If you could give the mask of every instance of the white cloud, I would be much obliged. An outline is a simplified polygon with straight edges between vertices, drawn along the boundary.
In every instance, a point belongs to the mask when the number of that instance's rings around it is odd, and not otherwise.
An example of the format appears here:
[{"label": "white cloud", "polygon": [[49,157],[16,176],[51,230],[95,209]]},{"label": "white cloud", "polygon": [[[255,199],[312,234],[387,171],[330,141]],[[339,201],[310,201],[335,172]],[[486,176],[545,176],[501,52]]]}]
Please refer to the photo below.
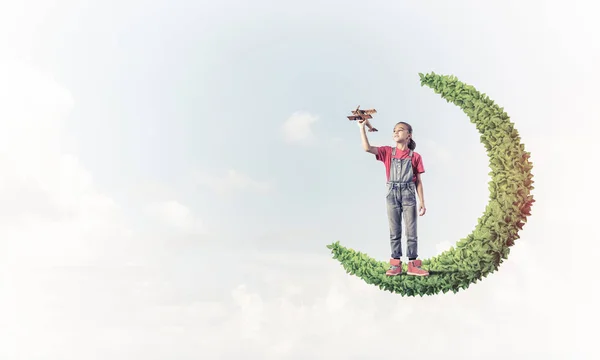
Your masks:
[{"label": "white cloud", "polygon": [[[86,350],[73,345],[72,339],[77,337],[78,330],[92,313],[97,323],[110,313],[111,307],[125,298],[113,295],[129,290],[128,286],[136,285],[136,277],[123,280],[126,270],[107,275],[106,269],[122,268],[148,252],[144,247],[137,247],[132,233],[125,223],[124,215],[116,202],[96,188],[91,173],[84,168],[75,155],[63,152],[62,127],[75,102],[71,94],[45,74],[21,63],[2,63],[0,67],[0,177],[0,291],[0,338],[7,341],[0,346],[0,358],[7,359],[23,358],[67,359],[51,349],[56,347],[81,353]],[[86,269],[97,273],[90,277]],[[32,350],[31,343],[36,343],[36,349]],[[102,339],[101,330],[95,333]]]},{"label": "white cloud", "polygon": [[230,168],[225,175],[220,176],[210,175],[198,172],[195,177],[198,184],[207,186],[220,195],[226,195],[231,192],[244,191],[255,191],[261,193],[267,192],[271,189],[271,185],[267,182],[254,180],[250,176]]},{"label": "white cloud", "polygon": [[[148,323],[156,324],[149,332],[137,334],[133,341],[138,347],[147,346],[148,352],[154,353],[168,343],[183,354],[207,357],[230,357],[243,353],[250,359],[359,358],[373,358],[389,354],[390,346],[400,346],[404,356],[429,358],[443,354],[450,359],[477,358],[501,359],[526,354],[548,358],[568,356],[570,336],[562,331],[570,320],[555,311],[571,298],[567,293],[557,293],[546,280],[564,278],[560,276],[543,276],[542,262],[535,257],[534,248],[525,244],[517,248],[500,271],[460,293],[425,297],[408,298],[382,291],[355,277],[347,275],[337,262],[323,256],[319,258],[297,256],[289,263],[280,260],[290,258],[290,254],[269,255],[249,254],[235,264],[252,275],[252,285],[240,275],[239,284],[219,304],[209,301],[177,306],[150,306],[142,311]],[[401,333],[411,338],[411,346],[403,346],[402,340],[395,340]],[[167,338],[143,337],[168,333]],[[141,326],[139,322],[129,322],[127,327]],[[267,279],[268,286],[262,286],[260,279]],[[510,347],[502,339],[509,335]],[[253,266],[259,262],[267,266]],[[236,339],[232,345],[232,332]]]},{"label": "white cloud", "polygon": [[193,234],[199,234],[203,232],[203,225],[201,220],[196,216],[192,212],[188,207],[176,201],[171,200],[162,202],[154,203],[147,206],[146,213],[150,216],[168,226],[184,233]]},{"label": "white cloud", "polygon": [[154,181],[151,179],[146,179],[141,182],[134,185],[129,192],[129,194],[141,200],[150,198],[154,201],[165,200],[178,197],[177,193],[174,188],[167,186],[166,184]]},{"label": "white cloud", "polygon": [[124,225],[119,206],[110,198],[96,190],[91,174],[81,166],[75,155],[63,153],[61,132],[66,118],[75,103],[71,94],[43,73],[18,63],[11,63],[0,66],[0,117],[0,243],[4,248],[0,260],[5,256],[6,263],[18,266],[27,266],[83,264],[111,261],[124,261],[125,254],[111,247],[122,250],[126,239],[132,235]]},{"label": "white cloud", "polygon": [[289,143],[295,143],[308,144],[314,141],[315,137],[311,127],[318,119],[318,117],[306,112],[296,112],[289,117],[282,126],[282,133],[285,141]]},{"label": "white cloud", "polygon": [[[44,74],[21,64],[13,63],[0,65],[0,205],[0,317],[1,359],[23,359],[68,360],[72,359],[133,358],[151,359],[153,355],[142,344],[153,336],[152,326],[159,331],[154,340],[176,338],[191,325],[185,319],[187,315],[209,321],[219,317],[219,306],[186,307],[183,315],[173,317],[179,324],[157,317],[151,318],[145,312],[165,296],[169,285],[161,276],[155,256],[173,248],[164,246],[166,240],[151,236],[141,239],[130,230],[120,206],[110,197],[100,192],[94,183],[92,174],[80,163],[76,155],[65,153],[61,146],[63,140],[61,130],[74,102],[70,93]],[[173,201],[151,205],[161,219],[179,229],[196,230],[198,223],[187,207]],[[167,354],[154,347],[155,359],[166,358]],[[146,268],[130,264],[146,264]],[[186,352],[198,351],[191,347]]]},{"label": "white cloud", "polygon": [[[573,322],[556,310],[573,300],[569,292],[557,292],[549,280],[560,281],[567,277],[555,273],[545,277],[541,259],[535,257],[534,248],[526,245],[517,248],[501,271],[461,293],[419,298],[404,298],[379,289],[347,274],[336,261],[323,256],[248,253],[229,264],[244,271],[237,276],[238,285],[217,302],[213,300],[167,302],[165,296],[182,299],[173,282],[161,277],[165,270],[156,269],[156,273],[136,273],[135,269],[125,268],[99,272],[66,272],[62,275],[18,274],[18,278],[5,282],[7,289],[15,291],[24,302],[19,307],[27,306],[28,311],[15,314],[18,344],[22,358],[33,358],[32,347],[24,347],[26,339],[40,338],[37,349],[44,359],[77,360],[83,353],[92,354],[92,359],[111,358],[117,360],[130,358],[155,360],[167,358],[228,358],[244,353],[248,359],[373,358],[389,354],[391,346],[401,347],[402,355],[430,358],[443,353],[448,359],[480,358],[499,359],[533,353],[542,358],[565,358],[571,350],[569,334],[562,330]],[[411,345],[405,347],[398,334],[410,337]],[[216,259],[208,264],[210,269],[224,260]],[[135,281],[143,275],[151,281]]]}]

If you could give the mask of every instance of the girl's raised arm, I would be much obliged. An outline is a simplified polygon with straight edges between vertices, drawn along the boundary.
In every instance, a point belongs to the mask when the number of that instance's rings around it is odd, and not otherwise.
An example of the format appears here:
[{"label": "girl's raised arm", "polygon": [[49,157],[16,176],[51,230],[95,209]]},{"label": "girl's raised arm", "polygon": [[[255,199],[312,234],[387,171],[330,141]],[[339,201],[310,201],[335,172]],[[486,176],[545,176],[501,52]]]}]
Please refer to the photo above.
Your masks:
[{"label": "girl's raised arm", "polygon": [[358,120],[358,124],[360,129],[361,137],[363,148],[365,151],[373,154],[376,155],[378,154],[378,147],[370,145],[366,134],[365,125],[366,120]]}]

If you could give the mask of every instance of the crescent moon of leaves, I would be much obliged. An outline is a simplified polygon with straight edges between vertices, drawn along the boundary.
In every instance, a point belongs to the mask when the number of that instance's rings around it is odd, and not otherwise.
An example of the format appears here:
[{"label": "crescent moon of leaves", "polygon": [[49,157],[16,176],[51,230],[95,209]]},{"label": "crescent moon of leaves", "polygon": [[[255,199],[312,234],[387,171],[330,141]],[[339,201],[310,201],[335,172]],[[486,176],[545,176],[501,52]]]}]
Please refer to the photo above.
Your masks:
[{"label": "crescent moon of leaves", "polygon": [[[443,98],[461,108],[481,134],[480,140],[484,145],[488,153],[492,179],[489,183],[490,200],[472,233],[459,241],[448,250],[435,257],[422,260],[422,268],[429,271],[430,275],[425,277],[409,276],[385,276],[389,263],[376,260],[363,253],[341,246],[339,241],[326,246],[331,250],[334,259],[338,260],[349,274],[362,278],[366,283],[375,285],[384,290],[407,296],[433,295],[450,291],[456,293],[461,289],[466,289],[472,284],[498,269],[503,260],[508,258],[510,248],[519,237],[518,233],[523,227],[530,213],[531,207],[535,201],[529,191],[534,190],[531,170],[530,153],[525,151],[519,135],[506,112],[485,95],[477,91],[473,86],[462,83],[455,76],[439,75],[433,72],[426,74],[419,73],[421,86],[427,85]],[[403,264],[405,274],[407,264]]]}]

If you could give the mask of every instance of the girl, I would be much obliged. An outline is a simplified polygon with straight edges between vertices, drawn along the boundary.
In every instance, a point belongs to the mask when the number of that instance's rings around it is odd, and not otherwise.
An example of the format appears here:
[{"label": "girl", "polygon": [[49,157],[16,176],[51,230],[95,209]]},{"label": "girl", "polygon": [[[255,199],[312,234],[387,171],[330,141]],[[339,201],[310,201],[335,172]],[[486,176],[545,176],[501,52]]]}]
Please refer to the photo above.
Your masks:
[{"label": "girl", "polygon": [[425,276],[430,274],[421,268],[421,261],[417,259],[417,211],[416,194],[419,199],[419,216],[425,215],[426,210],[423,195],[423,187],[420,174],[424,173],[424,169],[421,156],[414,151],[416,144],[412,137],[412,127],[404,122],[400,122],[395,125],[393,132],[393,138],[396,144],[394,148],[388,146],[376,147],[369,144],[365,130],[365,120],[359,120],[358,124],[360,129],[362,142],[364,150],[375,155],[377,160],[382,161],[386,167],[387,187],[387,194],[386,199],[390,233],[391,252],[390,267],[385,275],[392,276],[402,274],[401,258],[402,254],[401,238],[402,232],[402,218],[404,218],[407,236],[408,275]]}]

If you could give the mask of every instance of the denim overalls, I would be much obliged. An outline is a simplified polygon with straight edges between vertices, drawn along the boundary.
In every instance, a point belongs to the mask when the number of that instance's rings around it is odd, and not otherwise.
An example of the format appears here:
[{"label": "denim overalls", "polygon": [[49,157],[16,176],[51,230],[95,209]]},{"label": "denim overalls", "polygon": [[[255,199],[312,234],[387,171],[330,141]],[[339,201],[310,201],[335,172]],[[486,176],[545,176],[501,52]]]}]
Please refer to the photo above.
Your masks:
[{"label": "denim overalls", "polygon": [[387,209],[390,231],[391,257],[395,259],[401,258],[402,254],[402,246],[401,242],[402,230],[402,217],[404,217],[407,240],[407,257],[417,259],[417,218],[416,195],[416,188],[413,178],[413,172],[412,161],[413,151],[411,150],[407,159],[395,159],[396,150],[395,146],[392,151],[391,160],[390,177],[387,183],[387,193],[386,197]]}]

